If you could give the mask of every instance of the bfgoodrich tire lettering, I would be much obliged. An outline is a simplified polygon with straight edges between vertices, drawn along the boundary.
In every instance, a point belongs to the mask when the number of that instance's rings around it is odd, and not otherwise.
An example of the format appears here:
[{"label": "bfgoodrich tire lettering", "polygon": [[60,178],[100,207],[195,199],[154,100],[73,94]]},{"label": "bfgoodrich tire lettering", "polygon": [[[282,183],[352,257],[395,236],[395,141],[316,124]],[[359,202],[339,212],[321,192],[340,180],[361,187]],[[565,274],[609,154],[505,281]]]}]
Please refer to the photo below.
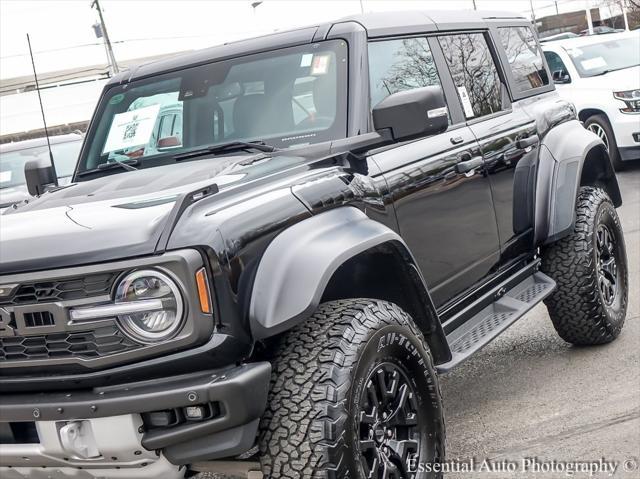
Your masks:
[{"label": "bfgoodrich tire lettering", "polygon": [[[628,296],[627,262],[622,228],[615,209],[608,195],[601,188],[581,187],[577,202],[576,221],[573,233],[551,245],[543,253],[542,270],[557,282],[557,290],[545,300],[546,305],[556,330],[564,340],[577,345],[591,345],[611,342],[620,334],[626,315]],[[603,248],[603,230],[610,236],[611,246]],[[614,287],[613,294],[604,287],[608,282]]]},{"label": "bfgoodrich tire lettering", "polygon": [[[420,436],[418,457],[412,456],[412,463],[441,461],[444,457],[445,433],[442,400],[435,370],[428,347],[409,316],[396,305],[381,301],[359,299],[335,301],[322,304],[313,317],[286,335],[274,365],[268,408],[261,423],[259,440],[262,469],[268,478],[314,478],[351,479],[383,477],[376,474],[369,475],[366,469],[371,466],[371,457],[376,454],[367,440],[370,434],[379,453],[386,447],[390,462],[382,461],[391,468],[396,467],[396,478],[437,477],[424,474],[418,476],[403,469],[392,447],[398,448],[398,440]],[[419,411],[416,428],[393,429],[384,425],[383,409],[391,410],[404,399],[389,400],[386,406],[381,404],[375,427],[367,429],[368,420],[362,423],[361,418],[373,410],[367,399],[373,378],[377,378],[382,374],[389,378],[402,378],[396,391],[410,392],[413,405],[407,400],[402,414],[411,415],[413,411]],[[369,465],[360,452],[361,447],[369,447]]]}]

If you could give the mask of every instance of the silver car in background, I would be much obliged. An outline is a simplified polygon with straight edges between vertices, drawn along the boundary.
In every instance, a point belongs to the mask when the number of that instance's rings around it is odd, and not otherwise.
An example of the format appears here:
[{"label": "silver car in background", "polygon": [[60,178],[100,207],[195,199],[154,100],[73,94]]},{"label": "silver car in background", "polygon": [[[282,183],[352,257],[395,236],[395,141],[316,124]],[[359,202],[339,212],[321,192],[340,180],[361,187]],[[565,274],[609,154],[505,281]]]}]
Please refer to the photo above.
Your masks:
[{"label": "silver car in background", "polygon": [[[27,190],[24,168],[27,161],[36,159],[48,161],[49,155],[46,137],[0,145],[0,210],[29,198],[30,196]],[[77,133],[49,137],[59,183],[64,184],[68,183],[73,173],[82,144],[83,136]]]}]

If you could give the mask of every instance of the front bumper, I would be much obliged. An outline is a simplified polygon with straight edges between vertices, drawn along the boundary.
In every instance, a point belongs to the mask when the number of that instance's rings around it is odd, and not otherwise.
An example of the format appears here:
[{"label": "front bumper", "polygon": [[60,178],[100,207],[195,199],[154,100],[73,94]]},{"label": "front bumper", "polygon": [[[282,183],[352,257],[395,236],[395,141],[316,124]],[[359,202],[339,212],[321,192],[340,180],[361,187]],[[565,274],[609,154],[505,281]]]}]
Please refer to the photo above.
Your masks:
[{"label": "front bumper", "polygon": [[619,153],[622,161],[640,160],[640,145],[636,146],[626,147],[619,147]]},{"label": "front bumper", "polygon": [[634,134],[640,133],[640,113],[623,113],[618,111],[610,118],[610,122],[613,129],[618,149],[627,148],[640,147],[640,143],[635,140]]},{"label": "front bumper", "polygon": [[[141,456],[150,455],[157,460],[166,458],[173,465],[189,464],[193,462],[235,456],[247,451],[254,445],[259,420],[266,406],[271,369],[270,363],[262,362],[212,371],[201,372],[159,380],[152,380],[99,388],[88,391],[56,392],[36,394],[5,394],[0,397],[0,423],[35,423],[39,437],[39,444],[1,444],[0,449],[0,466],[48,468],[67,464],[85,470],[124,467],[140,467],[141,461],[119,463],[119,458],[131,455],[132,444],[123,444],[120,452],[105,444],[109,428],[116,431],[123,417],[133,424],[138,424],[137,436],[128,442],[136,444]],[[74,421],[90,423],[100,456],[87,459],[73,457],[73,452],[63,447],[59,436],[61,428]],[[176,410],[200,404],[216,404],[214,416],[202,421],[185,421],[164,427],[150,427],[142,422],[141,413]]]}]

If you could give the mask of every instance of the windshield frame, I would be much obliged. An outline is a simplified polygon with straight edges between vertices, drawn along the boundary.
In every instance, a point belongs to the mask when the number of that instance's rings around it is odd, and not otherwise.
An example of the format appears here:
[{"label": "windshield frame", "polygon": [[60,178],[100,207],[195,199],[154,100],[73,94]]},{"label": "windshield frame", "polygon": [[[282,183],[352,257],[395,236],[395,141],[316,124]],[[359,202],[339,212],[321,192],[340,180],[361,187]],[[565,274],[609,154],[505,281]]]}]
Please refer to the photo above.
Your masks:
[{"label": "windshield frame", "polygon": [[[158,73],[136,79],[130,82],[114,83],[105,87],[87,132],[86,137],[74,174],[73,181],[85,181],[107,174],[120,173],[124,171],[120,169],[106,170],[80,177],[80,173],[93,169],[89,164],[88,160],[96,148],[102,149],[109,129],[104,127],[106,122],[101,121],[109,106],[109,102],[115,95],[129,91],[133,88],[184,77],[190,71],[227,62],[231,64],[242,63],[300,52],[312,52],[323,47],[336,53],[336,109],[334,122],[330,127],[317,131],[319,138],[322,133],[330,133],[329,137],[309,143],[316,144],[348,137],[350,124],[349,117],[351,109],[348,103],[350,99],[350,84],[352,76],[351,53],[349,42],[341,36],[316,42],[280,46],[271,50],[253,52],[215,59],[204,63],[200,63]],[[138,169],[167,165],[175,163],[174,155],[211,146],[211,144],[196,144],[185,148],[153,154],[145,155]],[[273,137],[251,138],[244,141],[254,141],[261,140],[269,144],[273,138],[280,141],[288,140],[291,135],[287,132]],[[299,144],[293,142],[285,146],[279,145],[280,149],[299,148]],[[214,144],[229,142],[222,140]],[[334,45],[326,47],[329,42]],[[219,153],[224,156],[229,153]],[[93,146],[97,142],[99,147]],[[100,157],[105,154],[101,152]]]}]

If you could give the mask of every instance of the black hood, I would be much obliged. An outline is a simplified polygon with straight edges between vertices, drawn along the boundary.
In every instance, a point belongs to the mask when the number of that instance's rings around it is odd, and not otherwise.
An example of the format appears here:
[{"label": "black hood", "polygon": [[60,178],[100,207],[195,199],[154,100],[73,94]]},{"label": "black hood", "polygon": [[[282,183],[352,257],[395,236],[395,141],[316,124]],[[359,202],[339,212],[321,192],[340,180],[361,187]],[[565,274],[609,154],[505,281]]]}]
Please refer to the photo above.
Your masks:
[{"label": "black hood", "polygon": [[[300,162],[301,158],[283,157],[261,159],[255,155],[235,155],[117,173],[91,180],[70,185],[62,189],[48,193],[25,204],[4,211],[0,217],[0,273],[4,274],[55,268],[153,254],[177,199],[186,193],[215,184],[222,190],[239,186],[282,167]],[[237,165],[250,159],[255,157],[255,162],[248,166]]]}]

